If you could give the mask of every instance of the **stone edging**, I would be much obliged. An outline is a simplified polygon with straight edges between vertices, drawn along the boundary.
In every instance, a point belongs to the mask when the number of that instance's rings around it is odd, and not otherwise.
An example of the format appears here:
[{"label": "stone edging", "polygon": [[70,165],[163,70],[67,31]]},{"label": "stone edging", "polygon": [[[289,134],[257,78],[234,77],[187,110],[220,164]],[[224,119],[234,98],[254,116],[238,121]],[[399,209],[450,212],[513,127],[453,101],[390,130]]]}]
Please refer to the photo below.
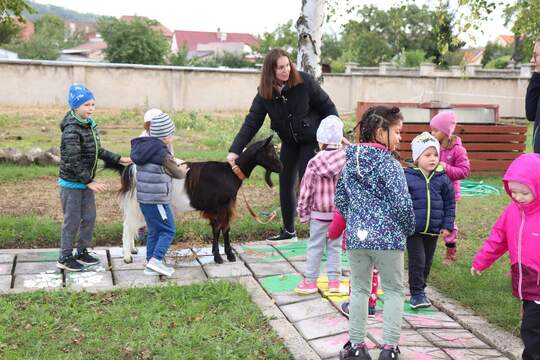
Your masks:
[{"label": "stone edging", "polygon": [[490,323],[482,317],[477,315],[471,310],[464,307],[458,302],[443,295],[432,287],[428,287],[426,290],[428,296],[435,306],[450,316],[466,329],[470,331],[479,338],[513,360],[520,360],[523,347],[521,339],[504,330],[497,326]]}]

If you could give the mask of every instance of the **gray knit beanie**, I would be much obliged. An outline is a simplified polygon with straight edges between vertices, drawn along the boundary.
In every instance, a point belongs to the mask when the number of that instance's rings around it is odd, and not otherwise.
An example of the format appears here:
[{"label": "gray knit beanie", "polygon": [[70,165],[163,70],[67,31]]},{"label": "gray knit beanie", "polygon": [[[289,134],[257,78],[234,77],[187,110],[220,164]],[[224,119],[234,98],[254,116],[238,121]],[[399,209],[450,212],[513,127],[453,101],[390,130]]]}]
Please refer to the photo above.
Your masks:
[{"label": "gray knit beanie", "polygon": [[162,112],[154,116],[151,121],[150,126],[150,136],[155,137],[162,139],[174,134],[175,130],[175,125],[168,114]]}]

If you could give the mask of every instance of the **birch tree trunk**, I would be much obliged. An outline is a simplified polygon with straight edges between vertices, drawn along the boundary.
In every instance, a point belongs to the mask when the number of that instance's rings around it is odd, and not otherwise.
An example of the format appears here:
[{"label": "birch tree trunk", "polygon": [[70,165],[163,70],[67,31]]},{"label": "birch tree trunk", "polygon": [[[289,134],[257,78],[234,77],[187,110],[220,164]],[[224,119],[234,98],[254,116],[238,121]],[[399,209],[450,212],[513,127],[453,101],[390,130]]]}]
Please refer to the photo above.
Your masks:
[{"label": "birch tree trunk", "polygon": [[322,27],[324,20],[324,0],[302,0],[302,8],[300,17],[297,21],[296,26],[299,38],[299,44],[297,60],[297,68],[313,76],[317,81],[322,82],[322,71],[320,55],[322,36]]}]

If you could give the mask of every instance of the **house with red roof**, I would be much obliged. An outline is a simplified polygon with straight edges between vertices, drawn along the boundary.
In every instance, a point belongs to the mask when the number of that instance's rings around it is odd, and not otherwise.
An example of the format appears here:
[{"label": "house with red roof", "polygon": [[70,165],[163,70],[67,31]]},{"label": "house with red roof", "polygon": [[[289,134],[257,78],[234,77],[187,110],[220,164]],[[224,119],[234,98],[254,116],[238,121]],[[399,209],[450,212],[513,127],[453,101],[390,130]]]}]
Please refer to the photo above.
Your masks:
[{"label": "house with red roof", "polygon": [[502,46],[512,46],[514,42],[514,35],[499,35],[495,40],[494,42]]},{"label": "house with red roof", "polygon": [[183,30],[174,30],[171,45],[171,51],[176,54],[179,49],[185,46],[188,51],[188,58],[193,58],[211,56],[220,56],[227,52],[239,55],[246,54],[251,54],[255,48],[259,45],[259,40],[253,35],[246,33],[229,33],[223,32],[218,28],[216,32],[191,31]]}]

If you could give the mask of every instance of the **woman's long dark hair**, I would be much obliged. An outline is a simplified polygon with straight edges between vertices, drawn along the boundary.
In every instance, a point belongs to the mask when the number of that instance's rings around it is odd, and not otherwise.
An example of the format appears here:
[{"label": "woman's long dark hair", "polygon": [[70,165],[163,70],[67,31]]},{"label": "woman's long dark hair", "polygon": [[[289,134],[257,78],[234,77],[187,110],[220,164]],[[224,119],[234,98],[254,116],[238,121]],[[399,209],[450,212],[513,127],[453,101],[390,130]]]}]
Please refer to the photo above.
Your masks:
[{"label": "woman's long dark hair", "polygon": [[260,82],[258,91],[260,96],[268,100],[272,99],[273,94],[273,90],[279,86],[278,81],[275,76],[275,71],[277,67],[277,62],[279,58],[284,56],[288,58],[290,65],[290,72],[287,84],[290,88],[303,82],[301,77],[294,64],[291,60],[290,55],[284,49],[276,48],[270,51],[265,57],[261,74]]}]

